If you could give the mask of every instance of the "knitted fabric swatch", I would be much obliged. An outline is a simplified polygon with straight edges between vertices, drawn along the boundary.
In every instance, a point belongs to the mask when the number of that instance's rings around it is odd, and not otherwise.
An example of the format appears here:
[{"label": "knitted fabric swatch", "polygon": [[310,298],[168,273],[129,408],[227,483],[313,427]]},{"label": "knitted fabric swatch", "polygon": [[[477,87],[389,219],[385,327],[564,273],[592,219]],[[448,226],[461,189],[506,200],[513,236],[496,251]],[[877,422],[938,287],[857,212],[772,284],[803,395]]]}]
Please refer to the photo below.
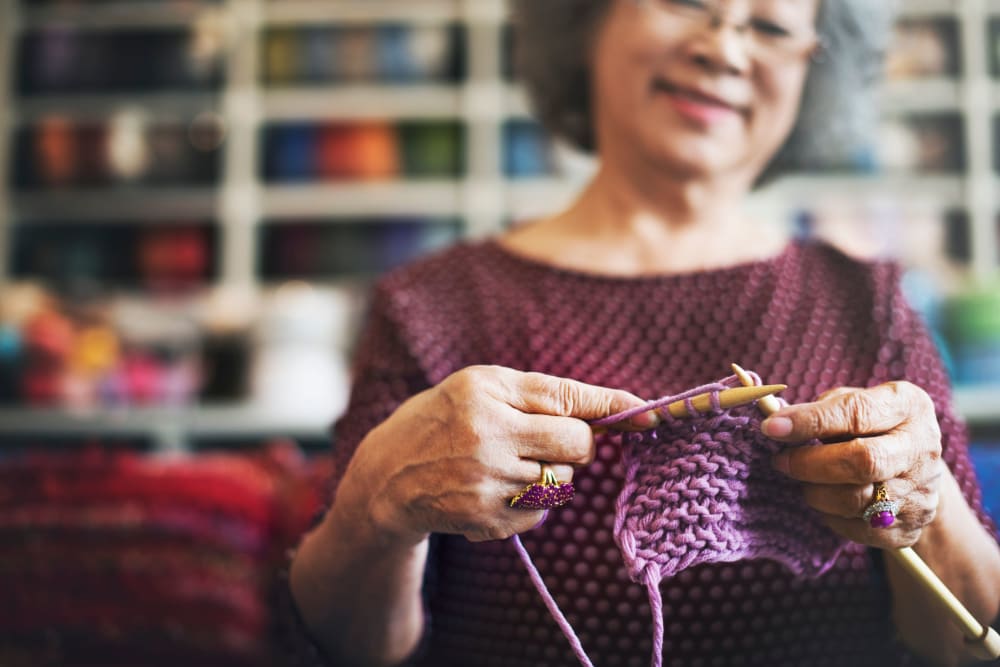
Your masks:
[{"label": "knitted fabric swatch", "polygon": [[[763,558],[779,561],[798,576],[816,577],[832,566],[847,541],[833,533],[804,502],[799,484],[771,468],[771,455],[788,446],[769,439],[759,429],[762,416],[755,404],[723,410],[719,405],[719,391],[740,385],[739,378],[732,377],[593,422],[600,426],[613,424],[645,411],[663,407],[677,400],[685,400],[691,417],[679,419],[663,412],[660,426],[644,432],[621,432],[624,483],[616,504],[614,536],[631,579],[647,588],[653,621],[653,667],[662,665],[663,619],[659,582],[697,564]],[[591,665],[572,628],[557,608],[518,537],[511,538],[544,600],[584,665]],[[704,413],[696,413],[690,398],[710,392],[713,408]]]}]

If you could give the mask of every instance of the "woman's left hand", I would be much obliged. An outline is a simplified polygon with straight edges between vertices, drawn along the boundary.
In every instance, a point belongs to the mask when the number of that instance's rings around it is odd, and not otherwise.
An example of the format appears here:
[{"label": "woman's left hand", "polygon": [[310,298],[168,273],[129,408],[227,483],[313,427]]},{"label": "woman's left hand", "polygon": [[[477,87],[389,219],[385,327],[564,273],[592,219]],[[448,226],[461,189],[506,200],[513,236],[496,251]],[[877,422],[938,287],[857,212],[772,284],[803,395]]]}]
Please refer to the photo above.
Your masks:
[{"label": "woman's left hand", "polygon": [[[925,391],[908,382],[898,380],[867,389],[839,388],[826,392],[815,402],[788,406],[773,415],[762,424],[763,433],[776,440],[786,442],[823,441],[822,445],[791,448],[774,456],[774,469],[803,482],[805,502],[820,512],[833,530],[853,541],[881,548],[899,548],[917,543],[923,529],[934,519],[938,503],[941,480],[946,468],[941,459],[941,436],[932,401]],[[899,501],[899,510],[894,523],[886,528],[874,528],[861,517],[865,509],[873,500],[875,482],[884,482],[890,500]]]}]

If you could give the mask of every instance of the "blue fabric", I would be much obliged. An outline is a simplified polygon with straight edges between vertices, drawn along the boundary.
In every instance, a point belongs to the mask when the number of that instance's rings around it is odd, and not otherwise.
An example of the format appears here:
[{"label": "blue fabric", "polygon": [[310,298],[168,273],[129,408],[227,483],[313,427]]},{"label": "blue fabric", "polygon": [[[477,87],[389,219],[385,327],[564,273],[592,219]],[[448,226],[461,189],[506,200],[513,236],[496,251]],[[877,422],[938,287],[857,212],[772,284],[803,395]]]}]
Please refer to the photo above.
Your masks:
[{"label": "blue fabric", "polygon": [[984,506],[994,519],[1000,523],[1000,442],[976,442],[971,444],[970,449],[971,457],[976,469],[982,488]]}]

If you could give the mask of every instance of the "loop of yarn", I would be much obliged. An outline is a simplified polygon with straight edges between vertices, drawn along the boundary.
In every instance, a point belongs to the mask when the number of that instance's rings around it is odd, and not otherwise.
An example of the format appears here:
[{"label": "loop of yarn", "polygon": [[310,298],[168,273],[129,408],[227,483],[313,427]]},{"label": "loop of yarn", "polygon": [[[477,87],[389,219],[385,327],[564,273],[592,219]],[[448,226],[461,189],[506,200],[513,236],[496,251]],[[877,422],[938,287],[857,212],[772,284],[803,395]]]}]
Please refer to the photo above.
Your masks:
[{"label": "loop of yarn", "polygon": [[[684,400],[692,417],[679,419],[663,413],[660,426],[643,432],[621,432],[624,483],[616,503],[614,536],[631,580],[647,588],[652,615],[653,637],[652,667],[662,665],[663,617],[659,586],[662,579],[699,564],[765,557],[780,562],[797,575],[817,577],[832,566],[846,543],[821,522],[816,514],[804,504],[798,485],[771,468],[770,457],[785,446],[766,437],[760,431],[761,414],[754,404],[722,411],[718,392],[741,384],[736,375],[674,396],[668,396],[591,423],[595,425],[611,425],[679,400]],[[592,665],[574,631],[556,605],[518,536],[511,539],[541,596],[583,665]],[[702,392],[711,394],[710,409],[701,414],[694,410],[691,399]]]}]

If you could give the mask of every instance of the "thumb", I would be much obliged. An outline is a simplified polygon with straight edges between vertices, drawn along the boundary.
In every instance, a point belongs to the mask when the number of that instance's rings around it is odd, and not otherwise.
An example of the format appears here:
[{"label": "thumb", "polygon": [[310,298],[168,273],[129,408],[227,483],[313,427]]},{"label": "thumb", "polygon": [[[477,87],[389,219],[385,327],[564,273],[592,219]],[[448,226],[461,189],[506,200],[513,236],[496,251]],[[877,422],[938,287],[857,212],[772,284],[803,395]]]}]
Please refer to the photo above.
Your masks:
[{"label": "thumb", "polygon": [[[644,405],[645,401],[626,391],[601,387],[569,379],[533,372],[517,374],[508,404],[524,413],[569,417],[585,420],[594,420]],[[647,411],[622,422],[619,428],[649,429],[659,424],[659,416],[653,411]]]}]

